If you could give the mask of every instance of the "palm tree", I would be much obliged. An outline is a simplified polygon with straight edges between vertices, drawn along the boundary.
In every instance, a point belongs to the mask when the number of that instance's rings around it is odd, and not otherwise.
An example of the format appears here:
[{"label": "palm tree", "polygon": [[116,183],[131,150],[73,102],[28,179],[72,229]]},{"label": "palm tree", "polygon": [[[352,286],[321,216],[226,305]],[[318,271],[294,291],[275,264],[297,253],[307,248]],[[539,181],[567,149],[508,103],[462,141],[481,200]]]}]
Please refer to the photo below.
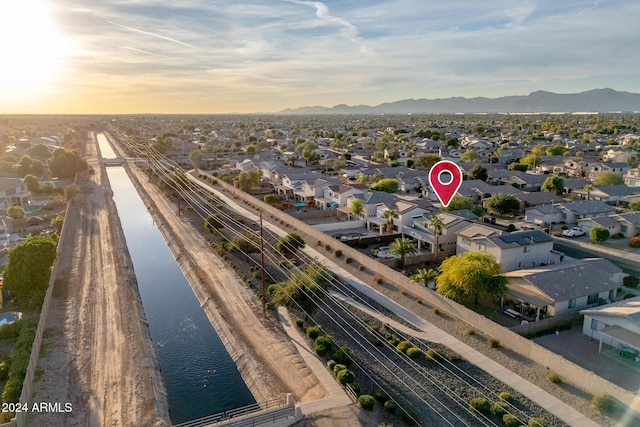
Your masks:
[{"label": "palm tree", "polygon": [[585,185],[584,189],[586,192],[586,200],[590,200],[590,196],[591,190],[592,192],[594,188],[593,185],[589,184]]},{"label": "palm tree", "polygon": [[431,219],[429,223],[429,227],[433,228],[434,232],[434,241],[433,252],[435,255],[435,259],[437,260],[439,253],[439,246],[438,239],[439,241],[439,236],[446,227],[446,225],[442,219],[442,217],[438,215],[434,215]]},{"label": "palm tree", "polygon": [[408,255],[415,254],[417,251],[414,244],[412,240],[408,238],[397,238],[391,243],[387,252],[391,254],[396,254],[400,256],[400,269],[404,268],[406,257]]},{"label": "palm tree", "polygon": [[419,269],[409,278],[413,281],[417,283],[422,283],[426,287],[428,287],[429,283],[434,282],[438,275],[438,272],[432,269],[428,269],[422,268],[424,269]]},{"label": "palm tree", "polygon": [[386,209],[388,210],[385,210],[382,216],[382,218],[387,219],[387,223],[385,226],[385,230],[387,234],[392,234],[393,230],[393,217],[394,217],[396,213],[395,211],[391,209]]}]

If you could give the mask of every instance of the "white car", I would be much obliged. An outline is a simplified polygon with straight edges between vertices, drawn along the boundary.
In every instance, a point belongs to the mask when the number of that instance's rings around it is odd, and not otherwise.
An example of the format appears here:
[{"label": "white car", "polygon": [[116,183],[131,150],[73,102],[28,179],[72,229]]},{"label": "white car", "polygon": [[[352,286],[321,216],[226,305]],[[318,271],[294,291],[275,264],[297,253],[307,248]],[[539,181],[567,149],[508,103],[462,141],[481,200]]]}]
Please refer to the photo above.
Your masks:
[{"label": "white car", "polygon": [[570,237],[575,237],[584,236],[586,233],[582,228],[578,227],[573,227],[571,228],[563,231],[563,236]]}]

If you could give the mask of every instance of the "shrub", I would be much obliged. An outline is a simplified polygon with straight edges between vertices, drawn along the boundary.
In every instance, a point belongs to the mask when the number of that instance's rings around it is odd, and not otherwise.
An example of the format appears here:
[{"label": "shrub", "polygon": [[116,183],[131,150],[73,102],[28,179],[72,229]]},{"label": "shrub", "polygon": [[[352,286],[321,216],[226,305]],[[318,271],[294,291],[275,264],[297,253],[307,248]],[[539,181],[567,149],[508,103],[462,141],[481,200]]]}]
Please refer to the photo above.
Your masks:
[{"label": "shrub", "polygon": [[394,413],[397,409],[397,404],[392,400],[388,400],[384,402],[384,409],[391,413]]},{"label": "shrub", "polygon": [[529,419],[528,424],[529,427],[547,427],[548,425],[547,421],[543,418],[537,417],[533,417]]},{"label": "shrub", "polygon": [[331,348],[332,344],[332,342],[331,338],[325,335],[320,335],[322,336],[318,336],[315,341],[315,344],[318,344],[326,346],[327,348]]},{"label": "shrub", "polygon": [[609,239],[610,235],[610,234],[609,230],[603,227],[593,227],[590,232],[589,236],[591,241],[597,243],[601,243]]},{"label": "shrub", "polygon": [[337,258],[341,257],[342,255],[342,250],[338,249],[337,248],[334,252],[334,256]]},{"label": "shrub", "polygon": [[506,231],[508,232],[512,232],[516,230],[516,229],[515,225],[511,223],[511,224],[508,225]]},{"label": "shrub", "polygon": [[390,398],[387,393],[383,390],[376,390],[378,391],[374,392],[373,396],[375,399],[376,400],[382,403],[383,403],[389,400]]},{"label": "shrub", "polygon": [[406,350],[406,355],[412,359],[418,359],[422,356],[423,352],[419,349],[415,347],[412,347]]},{"label": "shrub", "polygon": [[[279,284],[272,284],[267,287],[267,294],[269,295],[273,295],[277,290],[280,286]],[[303,320],[298,318],[295,322],[296,322],[296,325],[300,327],[302,325],[298,325],[298,321],[304,322],[303,321]],[[257,272],[254,272],[254,276],[255,274]],[[261,273],[259,272],[258,272],[259,274]]]},{"label": "shrub", "polygon": [[332,371],[334,371],[334,369],[337,364],[334,360],[333,361],[332,359],[327,362],[327,367]]},{"label": "shrub", "polygon": [[470,403],[470,408],[481,413],[485,414],[489,414],[491,410],[491,404],[488,399],[487,399],[483,397],[475,397],[470,400],[469,405]]},{"label": "shrub", "polygon": [[632,275],[628,275],[623,278],[623,285],[629,287],[633,288],[637,288],[640,283],[640,279],[637,277]]},{"label": "shrub", "polygon": [[333,358],[338,364],[342,364],[346,366],[346,367],[350,366],[351,362],[351,359],[353,355],[352,351],[346,346],[342,346],[334,353]]},{"label": "shrub", "polygon": [[383,278],[379,276],[376,276],[374,279],[375,284],[379,284],[378,285],[383,283]]},{"label": "shrub", "polygon": [[501,417],[508,412],[508,405],[507,403],[503,401],[499,401],[494,404],[491,408],[491,412],[500,417]]},{"label": "shrub", "polygon": [[628,242],[628,246],[632,248],[640,248],[640,237],[632,237]]},{"label": "shrub", "polygon": [[352,384],[348,384],[348,385],[353,391],[356,395],[360,395],[361,390],[361,386],[359,384],[355,383],[350,383]]},{"label": "shrub", "polygon": [[613,400],[612,396],[606,393],[599,393],[592,398],[591,405],[593,409],[600,413],[605,413],[612,409],[613,405]]},{"label": "shrub", "polygon": [[489,338],[487,342],[488,342],[489,349],[490,348],[498,348],[500,345],[500,341],[494,338]]},{"label": "shrub", "polygon": [[556,373],[552,373],[548,376],[548,380],[554,384],[560,385],[563,381],[561,377],[561,376]]},{"label": "shrub", "polygon": [[320,336],[322,332],[320,326],[316,325],[307,328],[306,332],[307,336],[313,340]]},{"label": "shrub", "polygon": [[433,311],[432,309],[433,314],[438,315],[439,313],[439,309],[437,308],[433,308]]},{"label": "shrub", "polygon": [[509,392],[505,391],[504,391],[499,394],[500,401],[501,400],[507,402],[511,402],[513,399]]},{"label": "shrub", "polygon": [[510,414],[506,414],[502,417],[505,427],[520,427],[522,424],[514,415]]},{"label": "shrub", "polygon": [[333,368],[334,373],[337,377],[337,374],[343,370],[346,370],[347,368],[345,365],[336,363]]},{"label": "shrub", "polygon": [[369,395],[362,395],[358,397],[358,403],[361,408],[369,411],[373,409],[375,402],[373,397]]},{"label": "shrub", "polygon": [[438,349],[428,349],[425,355],[428,361],[436,361],[443,357],[442,356],[441,351]]},{"label": "shrub", "polygon": [[349,383],[353,383],[355,379],[354,373],[348,369],[344,369],[339,372],[338,371],[337,378],[338,382],[342,385],[345,385]]},{"label": "shrub", "polygon": [[363,271],[365,270],[365,266],[364,265],[360,265],[358,268],[359,268],[359,271]]},{"label": "shrub", "polygon": [[409,348],[413,347],[411,343],[408,341],[402,341],[396,346],[396,350],[401,353],[406,353],[406,352]]},{"label": "shrub", "polygon": [[328,244],[325,245],[325,250],[329,251],[331,250],[331,246]]},{"label": "shrub", "polygon": [[475,330],[472,328],[468,328],[465,330],[465,334],[469,336],[473,335],[475,334]]},{"label": "shrub", "polygon": [[304,320],[300,318],[296,318],[295,323],[298,328],[303,328],[304,324]]},{"label": "shrub", "polygon": [[400,339],[395,337],[393,337],[388,341],[391,346],[396,347],[400,343]]},{"label": "shrub", "polygon": [[327,356],[326,355],[328,351],[328,348],[324,345],[316,343],[314,349],[317,355],[321,357]]}]

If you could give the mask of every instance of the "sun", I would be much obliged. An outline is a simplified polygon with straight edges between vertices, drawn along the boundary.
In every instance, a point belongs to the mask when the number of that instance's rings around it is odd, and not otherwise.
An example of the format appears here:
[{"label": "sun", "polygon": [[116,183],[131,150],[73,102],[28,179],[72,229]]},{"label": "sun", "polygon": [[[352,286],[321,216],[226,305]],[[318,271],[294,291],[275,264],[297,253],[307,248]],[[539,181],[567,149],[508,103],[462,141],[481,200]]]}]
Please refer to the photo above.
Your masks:
[{"label": "sun", "polygon": [[68,51],[68,44],[66,38],[62,36],[56,25],[51,4],[44,0],[25,0],[13,1],[1,0],[0,5],[0,109],[9,105],[20,105],[29,100],[36,100],[42,94],[50,89],[52,84],[59,75],[64,66],[64,61]]}]

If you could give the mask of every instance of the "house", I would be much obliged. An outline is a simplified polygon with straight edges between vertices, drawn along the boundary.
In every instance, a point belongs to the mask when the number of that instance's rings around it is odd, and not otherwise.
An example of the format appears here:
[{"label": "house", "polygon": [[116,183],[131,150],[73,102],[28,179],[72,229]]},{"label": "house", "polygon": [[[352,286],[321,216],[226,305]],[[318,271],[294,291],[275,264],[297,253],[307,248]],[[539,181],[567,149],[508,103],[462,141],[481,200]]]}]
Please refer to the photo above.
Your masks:
[{"label": "house", "polygon": [[564,260],[564,254],[553,249],[553,238],[540,230],[529,230],[520,232],[496,234],[470,239],[463,236],[458,236],[456,254],[477,250],[481,250],[490,254],[500,263],[503,271],[511,271],[526,268],[555,264]]},{"label": "house", "polygon": [[337,180],[330,181],[322,178],[312,178],[308,179],[304,179],[293,191],[294,199],[299,202],[303,202],[313,207],[315,199],[323,196],[325,188],[333,184],[338,184]]},{"label": "house", "polygon": [[534,206],[530,208],[525,209],[525,221],[540,224],[560,223],[573,224],[577,223],[581,219],[610,215],[616,212],[616,208],[603,202],[595,200],[580,200],[571,202],[563,202],[555,204]]},{"label": "house", "polygon": [[[456,250],[457,233],[466,228],[472,224],[468,219],[471,214],[471,218],[478,219],[475,215],[469,211],[461,215],[451,212],[437,213],[446,227],[438,234],[438,251],[447,256],[455,254]],[[402,234],[417,241],[416,247],[419,249],[424,249],[429,252],[434,252],[435,238],[435,234],[434,229],[428,225],[436,214],[431,212],[411,217],[411,223],[402,227]]]},{"label": "house", "polygon": [[14,178],[0,178],[0,211],[6,211],[8,207],[15,205],[23,206],[29,202],[31,198],[31,192],[27,190],[26,185],[22,179]]},{"label": "house", "polygon": [[606,162],[600,164],[601,172],[607,172],[614,173],[622,175],[626,173],[631,167],[626,163],[618,162]]},{"label": "house", "polygon": [[629,169],[623,176],[625,185],[629,187],[640,187],[640,169],[636,168],[632,168],[634,169]]},{"label": "house", "polygon": [[535,191],[540,191],[543,183],[544,183],[548,176],[544,174],[531,174],[523,172],[515,171],[511,171],[510,175],[502,178],[501,181],[504,184],[508,184],[512,186],[521,190],[530,192]]},{"label": "house", "polygon": [[634,297],[598,307],[581,310],[580,313],[584,315],[582,333],[599,341],[599,351],[601,351],[603,343],[615,348],[629,347],[640,352],[640,297]]},{"label": "house", "polygon": [[367,188],[365,185],[359,184],[348,185],[342,184],[337,184],[335,185],[331,185],[323,188],[323,193],[321,197],[315,199],[315,206],[321,209],[336,209],[340,207],[346,207],[349,196],[356,194],[365,194]]},{"label": "house", "polygon": [[588,200],[597,200],[605,202],[612,202],[631,199],[640,197],[640,188],[629,187],[624,184],[616,185],[597,187],[593,187],[589,192],[585,189],[578,189],[573,191],[577,195],[578,199],[586,200],[588,195]]},{"label": "house", "polygon": [[609,161],[621,163],[627,164],[626,163],[633,154],[633,152],[629,150],[623,149],[615,149],[611,148],[604,154],[603,159],[605,161]]},{"label": "house", "polygon": [[514,147],[516,148],[505,149],[501,151],[498,156],[498,163],[501,164],[506,165],[513,162],[517,161],[521,158],[525,156],[525,149],[518,147]]},{"label": "house", "polygon": [[396,177],[398,180],[399,186],[399,190],[407,193],[411,191],[418,191],[422,188],[427,187],[429,182],[428,177],[429,174],[428,171],[405,169],[397,174]]},{"label": "house", "polygon": [[601,216],[603,217],[590,218],[586,218],[578,221],[578,225],[584,229],[588,235],[594,227],[604,228],[608,230],[610,237],[621,232],[621,225],[619,221],[613,217],[609,216]]},{"label": "house", "polygon": [[511,271],[504,274],[508,281],[508,292],[506,298],[517,302],[522,306],[527,308],[529,312],[534,311],[537,319],[546,313],[552,316],[573,312],[596,306],[600,300],[613,300],[616,296],[617,289],[622,286],[622,280],[626,274],[619,268],[607,260],[600,258],[591,258],[565,262],[524,270]]},{"label": "house", "polygon": [[458,254],[470,251],[484,251],[486,247],[485,239],[490,236],[503,234],[501,230],[483,224],[471,223],[457,233],[456,244],[456,253]]}]

